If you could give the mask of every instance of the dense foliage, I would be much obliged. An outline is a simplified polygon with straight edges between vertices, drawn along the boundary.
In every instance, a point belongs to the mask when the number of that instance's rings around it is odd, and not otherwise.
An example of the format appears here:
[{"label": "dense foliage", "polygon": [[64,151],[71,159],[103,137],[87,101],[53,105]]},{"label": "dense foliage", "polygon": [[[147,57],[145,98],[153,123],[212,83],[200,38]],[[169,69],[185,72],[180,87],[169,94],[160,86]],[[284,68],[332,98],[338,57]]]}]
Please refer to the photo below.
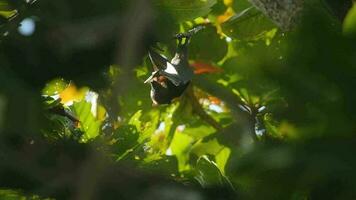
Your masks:
[{"label": "dense foliage", "polygon": [[[356,114],[356,93],[356,8],[351,0],[294,0],[290,1],[244,0],[112,0],[103,1],[87,0],[36,1],[26,0],[0,0],[0,199],[209,199],[356,199],[356,193]],[[150,86],[143,83],[153,69],[147,54],[150,47],[154,47],[171,59],[177,46],[174,34],[187,31],[199,25],[206,27],[193,36],[189,48],[189,62],[195,73],[192,83],[180,98],[169,105],[153,106],[150,97]]]}]

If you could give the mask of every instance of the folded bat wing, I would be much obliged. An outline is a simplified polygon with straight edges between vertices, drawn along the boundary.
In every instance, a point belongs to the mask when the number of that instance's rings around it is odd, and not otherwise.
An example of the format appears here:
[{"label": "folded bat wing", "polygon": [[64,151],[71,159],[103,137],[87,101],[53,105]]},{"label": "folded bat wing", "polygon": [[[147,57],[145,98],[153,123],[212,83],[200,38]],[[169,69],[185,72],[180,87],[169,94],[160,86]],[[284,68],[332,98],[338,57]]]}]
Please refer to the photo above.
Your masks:
[{"label": "folded bat wing", "polygon": [[146,79],[144,83],[146,84],[147,83],[152,82],[153,78],[159,75],[159,71],[156,71],[152,72],[152,73],[150,77]]},{"label": "folded bat wing", "polygon": [[160,73],[169,79],[175,86],[177,86],[181,84],[181,80],[178,72],[174,66],[175,65],[173,65],[169,62],[167,62],[167,68],[163,71]]},{"label": "folded bat wing", "polygon": [[169,79],[173,84],[177,86],[181,84],[181,81],[178,73],[175,67],[168,59],[163,56],[152,50],[149,51],[149,56],[152,63],[155,71],[152,74],[145,82],[146,83],[150,82],[156,75],[162,75]]},{"label": "folded bat wing", "polygon": [[167,61],[169,64],[169,60],[167,58],[153,50],[149,50],[149,57],[151,61],[151,62],[153,65],[154,71],[161,70],[165,70],[167,67]]}]

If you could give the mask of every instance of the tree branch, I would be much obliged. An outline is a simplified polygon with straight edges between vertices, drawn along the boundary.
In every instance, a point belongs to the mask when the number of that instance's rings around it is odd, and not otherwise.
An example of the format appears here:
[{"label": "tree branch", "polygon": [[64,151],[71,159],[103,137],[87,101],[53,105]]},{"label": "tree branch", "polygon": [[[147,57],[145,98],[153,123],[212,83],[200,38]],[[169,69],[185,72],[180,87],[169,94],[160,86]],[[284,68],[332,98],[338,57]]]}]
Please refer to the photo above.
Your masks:
[{"label": "tree branch", "polygon": [[198,87],[219,98],[223,100],[227,105],[230,108],[232,116],[237,126],[241,127],[244,133],[247,133],[255,141],[257,141],[257,137],[255,131],[255,125],[256,121],[255,118],[257,113],[253,113],[253,109],[246,110],[244,109],[247,105],[238,96],[232,93],[224,87],[220,85],[210,81],[203,76],[195,77],[195,83]]},{"label": "tree branch", "polygon": [[187,93],[186,91],[187,96],[192,104],[193,110],[201,119],[216,129],[216,130],[221,131],[223,128],[218,122],[207,113],[206,112],[195,95],[194,92],[193,87],[192,85],[187,88]]}]

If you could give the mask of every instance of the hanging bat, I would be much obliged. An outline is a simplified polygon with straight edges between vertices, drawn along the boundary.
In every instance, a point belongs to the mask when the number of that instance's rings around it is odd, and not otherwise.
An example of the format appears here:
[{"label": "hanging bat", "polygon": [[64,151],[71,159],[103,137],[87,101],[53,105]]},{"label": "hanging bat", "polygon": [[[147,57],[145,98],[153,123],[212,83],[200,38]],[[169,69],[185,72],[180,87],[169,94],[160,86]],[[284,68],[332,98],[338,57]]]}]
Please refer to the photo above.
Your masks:
[{"label": "hanging bat", "polygon": [[154,70],[149,78],[144,83],[150,83],[151,87],[151,98],[154,105],[165,104],[170,104],[174,98],[181,96],[190,83],[192,79],[194,74],[193,69],[189,66],[188,59],[188,45],[189,45],[191,36],[196,33],[204,27],[199,26],[185,33],[181,33],[174,36],[174,38],[178,40],[177,49],[175,55],[172,60],[169,61],[166,57],[158,53],[153,49],[149,51],[149,57],[153,65]]}]

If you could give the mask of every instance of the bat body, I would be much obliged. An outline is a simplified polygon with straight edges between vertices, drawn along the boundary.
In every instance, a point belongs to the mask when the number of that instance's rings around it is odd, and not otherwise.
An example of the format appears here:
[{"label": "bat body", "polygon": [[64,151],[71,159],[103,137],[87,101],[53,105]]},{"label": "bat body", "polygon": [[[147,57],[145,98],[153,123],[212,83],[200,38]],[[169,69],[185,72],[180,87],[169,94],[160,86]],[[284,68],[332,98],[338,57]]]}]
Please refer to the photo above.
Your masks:
[{"label": "bat body", "polygon": [[[178,43],[176,53],[172,60],[170,61],[164,56],[160,54],[153,50],[149,50],[149,56],[151,61],[153,65],[154,71],[151,75],[144,83],[150,83],[151,87],[151,97],[153,104],[157,105],[162,104],[169,104],[173,99],[178,97],[182,95],[185,90],[188,86],[192,79],[194,74],[193,69],[189,66],[188,59],[188,47],[190,36],[184,35],[180,37],[177,37]],[[183,36],[185,39],[184,43],[183,41]]]}]

